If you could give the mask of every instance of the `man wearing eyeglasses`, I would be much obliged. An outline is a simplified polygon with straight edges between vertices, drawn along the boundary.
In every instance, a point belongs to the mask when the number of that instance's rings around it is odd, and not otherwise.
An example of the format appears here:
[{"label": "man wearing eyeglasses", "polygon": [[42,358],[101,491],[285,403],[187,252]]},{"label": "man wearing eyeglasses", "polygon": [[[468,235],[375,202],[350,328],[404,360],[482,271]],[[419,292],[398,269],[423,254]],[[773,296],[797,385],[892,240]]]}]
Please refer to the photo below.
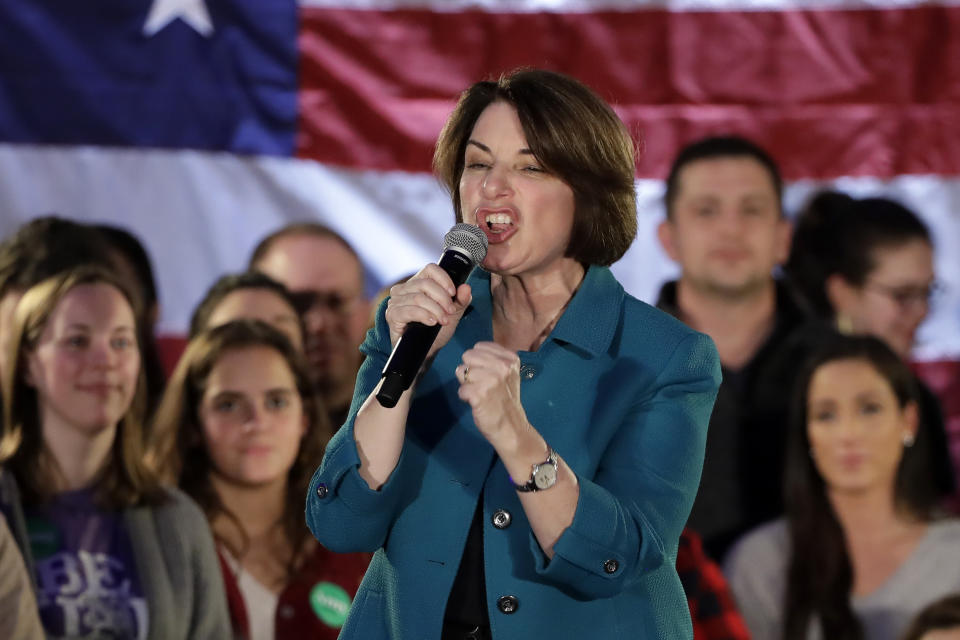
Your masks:
[{"label": "man wearing eyeglasses", "polygon": [[303,318],[306,331],[305,350],[317,389],[325,403],[334,429],[339,428],[345,420],[352,397],[357,372],[362,360],[359,348],[368,327],[370,304],[365,294],[363,266],[357,254],[342,236],[326,226],[316,223],[297,223],[282,228],[263,239],[251,255],[250,268],[260,271],[284,284],[293,294]]},{"label": "man wearing eyeglasses", "polygon": [[733,540],[750,528],[782,513],[781,482],[785,427],[769,420],[768,400],[777,408],[787,403],[758,390],[785,340],[803,323],[803,316],[787,288],[775,280],[773,270],[787,258],[791,228],[781,209],[782,181],[776,164],[764,150],[746,139],[731,136],[706,138],[689,144],[676,155],[667,181],[666,218],[657,230],[662,247],[681,268],[679,280],[664,284],[657,305],[715,340],[721,360],[723,378],[709,426],[702,478],[688,526],[702,536],[706,551],[719,562]]}]

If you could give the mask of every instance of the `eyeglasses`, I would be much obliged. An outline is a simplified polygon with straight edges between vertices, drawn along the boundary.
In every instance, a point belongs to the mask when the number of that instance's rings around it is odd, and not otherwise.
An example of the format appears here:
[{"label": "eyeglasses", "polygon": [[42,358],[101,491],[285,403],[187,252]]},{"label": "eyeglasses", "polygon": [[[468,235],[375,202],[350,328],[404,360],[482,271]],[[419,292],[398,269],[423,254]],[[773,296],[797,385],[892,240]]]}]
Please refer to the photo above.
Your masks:
[{"label": "eyeglasses", "polygon": [[916,306],[930,304],[932,300],[941,294],[943,290],[942,285],[935,281],[925,286],[904,285],[894,286],[869,281],[863,285],[865,289],[876,291],[894,301],[901,309],[905,309]]},{"label": "eyeglasses", "polygon": [[351,313],[359,299],[359,294],[347,295],[339,293],[329,293],[308,290],[295,292],[291,294],[297,310],[301,315],[313,311],[326,311],[339,316],[345,316]]}]

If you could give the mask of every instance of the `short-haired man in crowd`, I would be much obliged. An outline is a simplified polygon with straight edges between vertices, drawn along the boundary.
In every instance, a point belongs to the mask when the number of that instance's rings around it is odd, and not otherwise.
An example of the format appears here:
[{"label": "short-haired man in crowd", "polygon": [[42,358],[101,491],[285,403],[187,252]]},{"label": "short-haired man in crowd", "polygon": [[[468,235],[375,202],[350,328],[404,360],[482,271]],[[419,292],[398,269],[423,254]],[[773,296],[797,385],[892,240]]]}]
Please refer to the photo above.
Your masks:
[{"label": "short-haired man in crowd", "polygon": [[782,211],[782,181],[776,164],[764,150],[746,139],[735,137],[711,137],[688,145],[676,156],[667,181],[666,201],[667,217],[657,230],[662,247],[682,267],[679,280],[665,284],[657,305],[713,338],[720,354],[723,380],[709,426],[702,482],[687,526],[702,535],[707,551],[718,561],[735,538],[755,525],[781,514],[782,462],[786,425],[769,423],[771,412],[765,404],[770,399],[777,410],[786,405],[783,389],[777,399],[760,398],[765,366],[776,358],[778,348],[804,319],[787,288],[773,277],[773,268],[785,261],[789,248],[790,226]]},{"label": "short-haired man in crowd", "polygon": [[262,272],[285,285],[292,293],[303,316],[306,333],[305,349],[317,389],[324,401],[334,429],[340,427],[346,419],[353,393],[356,375],[362,360],[359,348],[369,324],[369,302],[366,296],[364,270],[358,255],[342,236],[326,226],[316,223],[297,223],[283,228],[267,236],[255,249],[250,260],[250,268]]}]

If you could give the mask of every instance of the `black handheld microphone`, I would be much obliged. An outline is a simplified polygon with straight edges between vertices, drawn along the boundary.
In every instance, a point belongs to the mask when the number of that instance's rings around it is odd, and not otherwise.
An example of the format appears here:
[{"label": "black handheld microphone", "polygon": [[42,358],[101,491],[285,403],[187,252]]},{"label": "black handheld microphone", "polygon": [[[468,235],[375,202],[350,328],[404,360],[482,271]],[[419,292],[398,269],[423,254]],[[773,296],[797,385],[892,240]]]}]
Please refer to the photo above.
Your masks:
[{"label": "black handheld microphone", "polygon": [[[395,406],[403,392],[411,386],[441,328],[440,324],[428,326],[418,322],[410,322],[394,348],[381,376],[383,380],[376,398],[382,406],[390,408]],[[444,237],[444,249],[438,264],[451,278],[456,288],[464,283],[474,267],[482,262],[486,255],[488,244],[487,236],[476,226],[460,223],[455,225]]]}]

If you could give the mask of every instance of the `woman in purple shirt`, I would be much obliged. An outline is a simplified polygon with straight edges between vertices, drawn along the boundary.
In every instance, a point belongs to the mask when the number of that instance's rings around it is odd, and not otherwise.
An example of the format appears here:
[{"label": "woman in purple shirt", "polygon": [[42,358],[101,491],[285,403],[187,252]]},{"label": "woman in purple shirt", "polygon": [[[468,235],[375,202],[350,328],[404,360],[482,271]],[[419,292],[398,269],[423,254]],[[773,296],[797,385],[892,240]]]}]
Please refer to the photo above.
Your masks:
[{"label": "woman in purple shirt", "polygon": [[28,567],[35,577],[40,616],[48,635],[59,637],[166,638],[226,638],[230,633],[222,582],[209,530],[199,509],[180,492],[164,489],[144,462],[147,452],[139,415],[144,405],[145,385],[138,338],[136,301],[114,276],[91,267],[56,275],[28,290],[19,302],[14,315],[4,398],[5,415],[0,443],[0,506],[9,520]]}]

